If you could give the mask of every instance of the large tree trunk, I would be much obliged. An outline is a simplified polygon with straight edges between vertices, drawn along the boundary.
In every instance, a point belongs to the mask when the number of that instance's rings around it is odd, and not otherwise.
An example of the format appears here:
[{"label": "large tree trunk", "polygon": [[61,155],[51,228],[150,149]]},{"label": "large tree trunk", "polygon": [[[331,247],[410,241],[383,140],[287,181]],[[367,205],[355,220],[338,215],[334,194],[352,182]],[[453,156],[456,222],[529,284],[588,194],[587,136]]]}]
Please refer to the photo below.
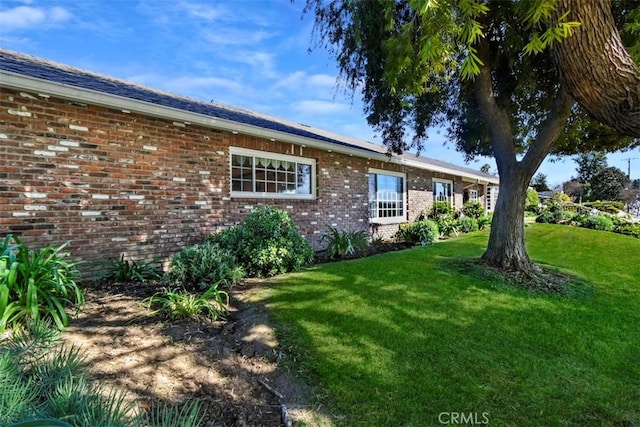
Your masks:
[{"label": "large tree trunk", "polygon": [[528,271],[532,270],[533,265],[529,258],[525,247],[524,232],[524,213],[528,184],[531,177],[524,174],[520,167],[507,173],[507,180],[501,177],[497,202],[490,233],[489,241],[486,251],[482,257],[483,261],[492,266],[503,270]]},{"label": "large tree trunk", "polygon": [[[504,270],[513,270],[528,273],[534,273],[534,267],[527,254],[524,237],[524,210],[528,184],[564,128],[574,102],[563,87],[559,87],[554,96],[551,108],[523,158],[519,161],[512,129],[506,112],[499,107],[494,97],[491,73],[487,65],[482,65],[474,81],[474,90],[481,114],[488,124],[493,151],[500,177],[499,193],[492,223],[488,247],[481,259],[491,266]],[[485,41],[480,41],[478,53],[484,64],[488,64],[488,46]]]},{"label": "large tree trunk", "polygon": [[576,28],[573,35],[554,45],[553,53],[561,75],[562,80],[568,91],[578,103],[596,119],[614,128],[623,134],[640,138],[640,68],[632,59],[623,44],[612,14],[610,0],[558,0],[558,17],[569,11],[568,20],[581,22],[581,26]]}]

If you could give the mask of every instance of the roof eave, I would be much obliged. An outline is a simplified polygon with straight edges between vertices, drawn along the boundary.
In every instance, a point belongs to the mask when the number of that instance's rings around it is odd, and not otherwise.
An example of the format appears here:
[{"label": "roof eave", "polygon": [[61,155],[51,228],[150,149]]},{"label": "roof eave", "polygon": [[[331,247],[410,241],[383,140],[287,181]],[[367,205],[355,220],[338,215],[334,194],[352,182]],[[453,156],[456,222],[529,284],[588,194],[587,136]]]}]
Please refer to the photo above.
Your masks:
[{"label": "roof eave", "polygon": [[203,114],[192,112],[116,95],[24,75],[0,69],[0,85],[8,88],[57,97],[68,100],[84,102],[110,108],[115,108],[128,112],[132,112],[189,124],[195,124],[220,130],[243,134],[288,143],[354,156],[380,161],[387,162],[438,172],[475,179],[482,183],[498,183],[498,177],[494,180],[469,173],[396,156],[390,157],[385,153],[345,144],[335,144],[306,137],[214,117]]}]

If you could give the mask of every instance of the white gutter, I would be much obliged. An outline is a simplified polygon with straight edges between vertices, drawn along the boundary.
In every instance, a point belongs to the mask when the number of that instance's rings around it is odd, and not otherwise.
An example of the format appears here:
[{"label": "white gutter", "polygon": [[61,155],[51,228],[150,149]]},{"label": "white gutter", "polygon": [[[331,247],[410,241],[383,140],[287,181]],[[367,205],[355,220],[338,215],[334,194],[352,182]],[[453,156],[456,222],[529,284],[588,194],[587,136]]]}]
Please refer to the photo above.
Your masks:
[{"label": "white gutter", "polygon": [[386,154],[353,146],[344,146],[339,144],[326,142],[315,139],[240,123],[225,119],[218,118],[143,101],[60,83],[0,70],[0,85],[9,88],[53,96],[74,101],[79,101],[110,108],[139,113],[145,115],[187,123],[196,124],[224,131],[235,132],[257,137],[316,148],[359,157],[398,164],[436,172],[476,179],[490,183],[499,183],[498,177],[493,180],[479,177],[473,174],[404,158],[394,157],[389,158]]}]

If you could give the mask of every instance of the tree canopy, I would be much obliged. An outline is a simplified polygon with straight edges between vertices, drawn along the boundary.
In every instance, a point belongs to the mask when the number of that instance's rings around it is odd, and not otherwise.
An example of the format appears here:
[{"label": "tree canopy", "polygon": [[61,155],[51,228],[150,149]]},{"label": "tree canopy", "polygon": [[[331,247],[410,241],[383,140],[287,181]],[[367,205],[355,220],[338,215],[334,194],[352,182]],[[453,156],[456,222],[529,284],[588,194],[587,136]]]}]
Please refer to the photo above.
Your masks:
[{"label": "tree canopy", "polygon": [[[615,8],[607,7],[612,19],[589,20],[566,9],[581,0],[524,0],[520,1],[476,0],[401,0],[339,1],[307,0],[305,11],[314,13],[318,40],[333,53],[341,71],[340,78],[347,89],[362,92],[368,122],[379,132],[390,153],[424,149],[431,127],[445,127],[452,143],[469,159],[479,155],[494,155],[500,177],[500,191],[488,247],[483,259],[494,267],[529,271],[532,267],[525,249],[522,216],[529,182],[548,153],[573,154],[588,150],[612,151],[640,145],[640,140],[612,127],[621,112],[638,110],[635,94],[640,87],[631,87],[624,97],[610,87],[620,80],[602,82],[600,91],[619,105],[630,105],[608,122],[574,102],[575,88],[569,82],[577,71],[565,64],[575,59],[569,52],[556,53],[557,48],[580,32],[607,38],[613,31],[620,42],[621,58],[632,58],[623,46],[638,48],[637,36],[621,36],[620,31],[637,34],[640,5],[625,1],[615,1]],[[590,66],[611,68],[610,57],[600,55]],[[574,49],[582,49],[576,60],[591,54],[593,47],[580,44]],[[630,81],[640,77],[637,66],[633,65],[623,70],[632,74]],[[606,0],[593,0],[600,6]],[[639,137],[639,133],[625,132]]]}]

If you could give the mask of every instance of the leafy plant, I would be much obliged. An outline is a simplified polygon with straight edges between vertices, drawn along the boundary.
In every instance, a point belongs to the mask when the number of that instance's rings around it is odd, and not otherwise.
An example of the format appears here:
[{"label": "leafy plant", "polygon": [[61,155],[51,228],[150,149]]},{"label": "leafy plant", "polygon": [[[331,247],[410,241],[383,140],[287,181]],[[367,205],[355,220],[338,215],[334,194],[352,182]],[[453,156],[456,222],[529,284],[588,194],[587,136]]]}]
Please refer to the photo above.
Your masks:
[{"label": "leafy plant", "polygon": [[174,284],[191,289],[207,289],[214,283],[227,287],[237,284],[244,276],[244,270],[238,263],[236,257],[230,250],[210,241],[202,244],[186,247],[172,257],[166,279]]},{"label": "leafy plant", "polygon": [[396,237],[398,240],[414,244],[426,245],[437,241],[440,235],[438,226],[436,222],[431,220],[422,220],[408,224],[401,224],[397,233],[396,232]]},{"label": "leafy plant", "polygon": [[328,241],[326,252],[326,256],[331,259],[347,257],[366,252],[369,245],[368,236],[365,230],[349,231],[341,231],[334,227],[329,225],[329,232],[322,235],[320,242]]},{"label": "leafy plant", "polygon": [[257,276],[270,277],[275,275],[298,270],[302,267],[311,263],[314,258],[314,252],[307,240],[300,234],[288,214],[284,211],[267,206],[259,206],[248,213],[243,222],[209,237],[208,241],[216,243],[232,252],[244,268],[248,276],[253,277]]},{"label": "leafy plant", "polygon": [[459,229],[459,224],[457,220],[450,216],[445,215],[435,219],[439,230],[442,236],[449,236],[453,235],[457,236]]},{"label": "leafy plant", "polygon": [[477,202],[468,202],[463,205],[462,211],[465,216],[470,218],[477,219],[476,220],[484,215],[484,209],[481,203]]},{"label": "leafy plant", "polygon": [[468,233],[470,232],[477,231],[479,228],[477,219],[472,217],[466,216],[464,217],[463,217],[458,220],[459,230],[464,233]]},{"label": "leafy plant", "polygon": [[609,216],[605,215],[594,215],[592,216],[588,216],[582,221],[581,226],[587,228],[604,231],[614,231],[614,225],[612,220]]},{"label": "leafy plant", "polygon": [[159,279],[163,274],[155,261],[143,262],[132,260],[126,260],[123,253],[119,260],[109,260],[100,264],[105,266],[106,271],[98,277],[99,279],[108,280],[119,282],[131,282],[135,281],[142,282]]},{"label": "leafy plant", "polygon": [[205,292],[199,296],[183,289],[165,289],[145,299],[143,304],[156,312],[165,314],[172,319],[197,319],[203,316],[213,322],[223,317],[227,314],[227,307],[229,300],[229,296],[225,291],[218,289],[219,283],[215,283]]},{"label": "leafy plant", "polygon": [[486,215],[478,219],[478,228],[481,230],[485,229],[486,227],[491,226],[493,216],[491,213],[490,215]]},{"label": "leafy plant", "polygon": [[67,307],[73,305],[79,308],[84,302],[84,295],[76,282],[77,271],[76,267],[77,263],[66,261],[67,253],[63,251],[70,242],[65,243],[57,248],[51,244],[37,251],[30,250],[20,240],[17,236],[8,235],[4,240],[0,249],[0,333],[9,325],[16,325],[28,318],[36,320],[41,316],[51,318],[59,329],[64,329],[68,323]]},{"label": "leafy plant", "polygon": [[434,201],[431,211],[428,218],[435,219],[442,216],[451,216],[454,212],[452,207],[448,201]]}]

